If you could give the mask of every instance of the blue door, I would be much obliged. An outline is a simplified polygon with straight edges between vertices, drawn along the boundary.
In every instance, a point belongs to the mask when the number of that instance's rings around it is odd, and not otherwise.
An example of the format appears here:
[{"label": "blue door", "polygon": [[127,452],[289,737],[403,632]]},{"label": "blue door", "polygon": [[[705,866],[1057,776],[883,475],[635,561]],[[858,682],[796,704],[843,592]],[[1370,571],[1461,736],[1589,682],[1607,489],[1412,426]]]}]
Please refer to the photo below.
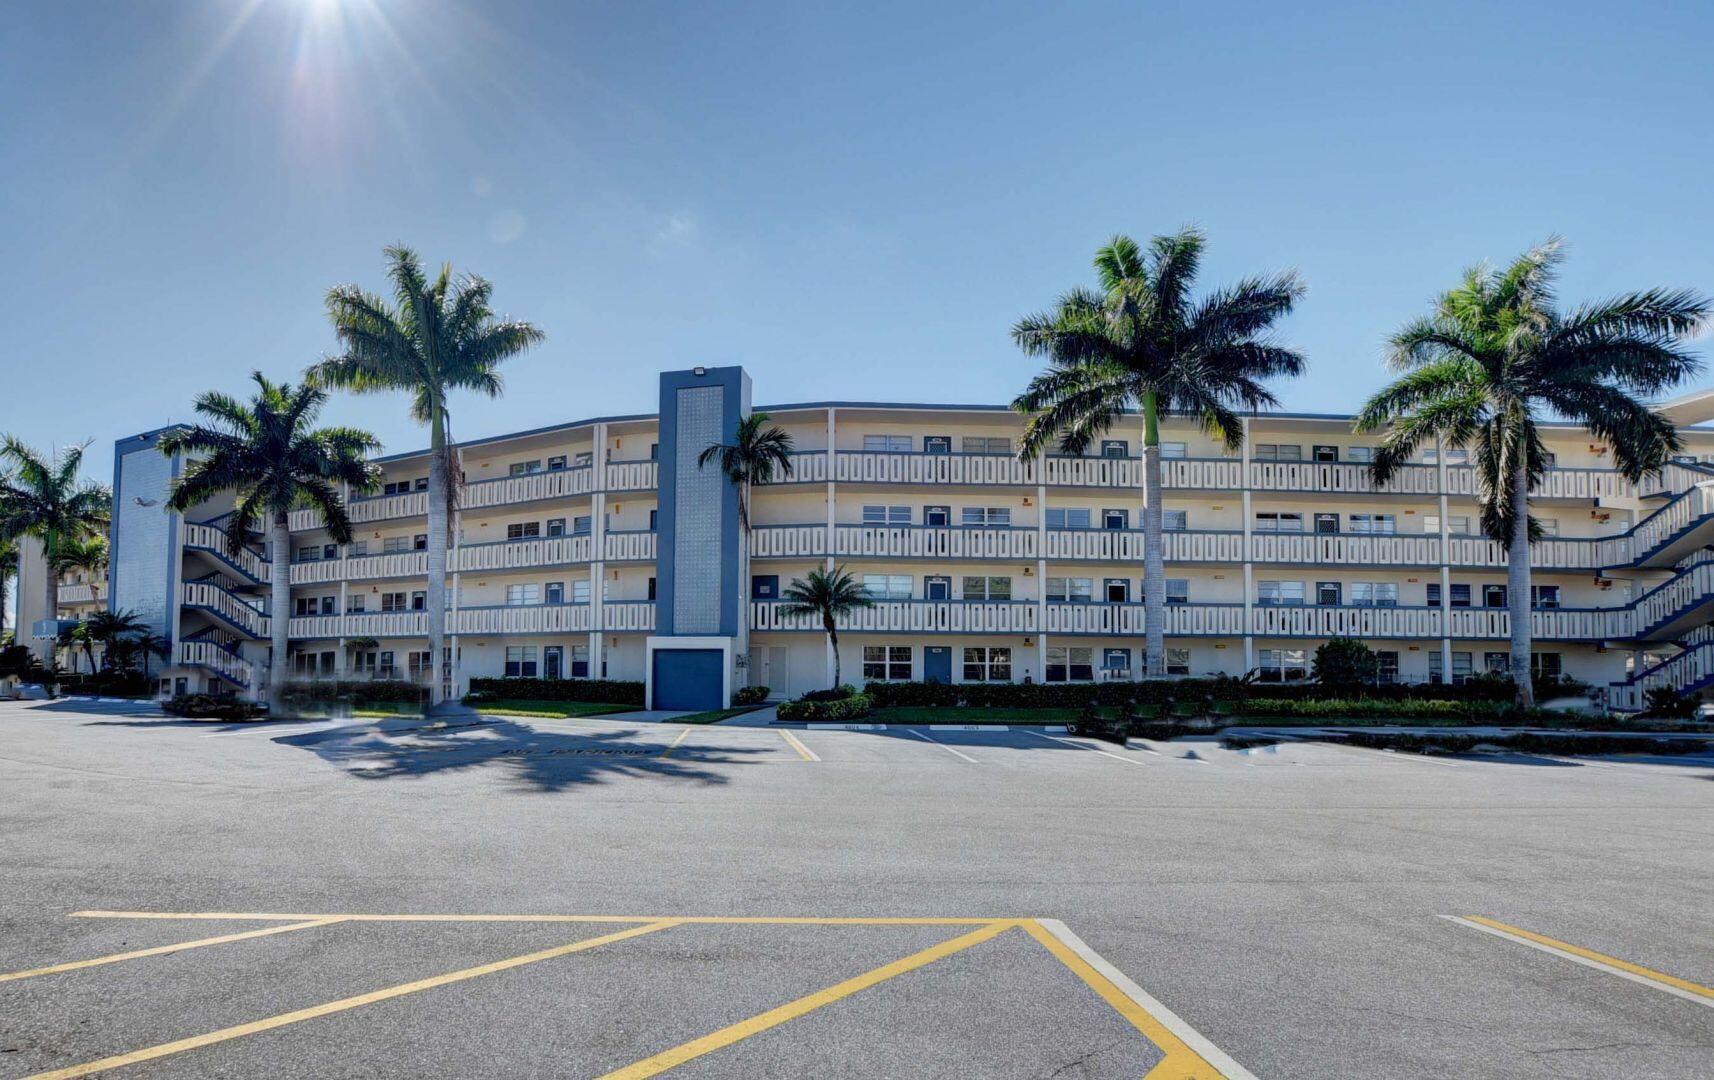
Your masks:
[{"label": "blue door", "polygon": [[722,652],[718,650],[694,649],[662,650],[654,652],[654,708],[660,710],[686,710],[703,711],[725,708],[727,703],[722,699],[723,688]]},{"label": "blue door", "polygon": [[949,647],[924,647],[924,677],[926,682],[949,684],[951,680],[951,656]]}]

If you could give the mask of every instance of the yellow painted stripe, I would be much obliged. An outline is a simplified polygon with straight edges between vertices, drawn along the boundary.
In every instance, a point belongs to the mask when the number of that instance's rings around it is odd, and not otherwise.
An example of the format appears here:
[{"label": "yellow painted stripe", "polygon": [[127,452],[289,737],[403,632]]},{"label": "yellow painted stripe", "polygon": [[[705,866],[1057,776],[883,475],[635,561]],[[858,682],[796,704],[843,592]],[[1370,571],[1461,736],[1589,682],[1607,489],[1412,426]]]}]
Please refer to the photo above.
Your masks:
[{"label": "yellow painted stripe", "polygon": [[790,731],[781,730],[780,734],[788,744],[792,746],[804,761],[820,761],[819,757],[815,754]]},{"label": "yellow painted stripe", "polygon": [[653,1076],[792,1020],[894,977],[927,965],[994,937],[1018,924],[1013,920],[988,925],[732,1025],[604,1075],[600,1080],[637,1080]]},{"label": "yellow painted stripe", "polygon": [[36,1074],[24,1080],[65,1080],[160,1058],[382,1001],[590,949],[601,945],[666,929],[676,924],[662,921],[503,960],[342,999],[279,1015],[58,1070]]},{"label": "yellow painted stripe", "polygon": [[680,733],[670,746],[659,756],[664,757],[670,756],[691,732],[694,728],[687,726]]},{"label": "yellow painted stripe", "polygon": [[133,959],[174,953],[187,950],[333,924],[344,920],[338,917],[314,917],[306,921],[143,949],[4,974],[0,974],[0,982],[14,981],[45,975],[94,967]]},{"label": "yellow painted stripe", "polygon": [[1221,1073],[1075,952],[1031,919],[1023,924],[1026,931],[1053,954],[1059,961],[1076,974],[1108,1004],[1166,1055],[1146,1076],[1148,1080],[1208,1080],[1221,1077]]},{"label": "yellow painted stripe", "polygon": [[1484,917],[1471,915],[1463,917],[1468,921],[1603,965],[1710,1000],[1714,1002],[1714,988],[1699,984],[1626,961]]},{"label": "yellow painted stripe", "polygon": [[1002,923],[1012,925],[1020,921],[1015,917],[855,917],[623,915],[509,914],[417,914],[361,913],[317,914],[206,912],[154,912],[87,910],[71,913],[70,917],[168,920],[258,920],[273,921],[328,920],[386,922],[527,922],[550,923],[634,923],[670,922],[693,924],[832,925],[929,925],[970,926]]}]

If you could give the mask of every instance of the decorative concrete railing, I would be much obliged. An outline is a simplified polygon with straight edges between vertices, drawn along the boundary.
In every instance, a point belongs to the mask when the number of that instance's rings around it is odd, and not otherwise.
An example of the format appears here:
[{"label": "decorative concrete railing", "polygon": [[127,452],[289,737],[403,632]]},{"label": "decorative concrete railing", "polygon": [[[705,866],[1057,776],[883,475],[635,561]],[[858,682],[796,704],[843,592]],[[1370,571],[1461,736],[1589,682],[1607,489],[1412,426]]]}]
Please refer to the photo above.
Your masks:
[{"label": "decorative concrete railing", "polygon": [[585,535],[577,535],[500,541],[462,545],[449,554],[449,568],[464,572],[504,570],[518,568],[544,567],[589,563],[592,551],[592,537]]},{"label": "decorative concrete railing", "polygon": [[243,547],[235,554],[228,552],[225,533],[220,529],[204,524],[185,522],[182,536],[184,547],[206,551],[260,583],[270,581],[271,563],[248,547]]},{"label": "decorative concrete railing", "polygon": [[270,618],[266,613],[230,592],[213,584],[197,582],[185,582],[181,587],[181,598],[184,605],[210,611],[254,638],[265,639],[270,635]]},{"label": "decorative concrete railing", "polygon": [[105,596],[105,588],[98,583],[82,583],[60,584],[57,589],[57,602],[61,605],[73,605],[94,603]]},{"label": "decorative concrete railing", "polygon": [[1681,691],[1699,689],[1714,680],[1714,642],[1703,642],[1633,675],[1629,679],[1611,684],[1607,688],[1608,707],[1621,711],[1634,712],[1645,708],[1649,691],[1665,687]]},{"label": "decorative concrete railing", "polygon": [[197,640],[182,640],[174,646],[174,663],[183,666],[198,666],[213,670],[239,686],[248,689],[254,682],[254,669],[250,663],[232,654],[213,641]]},{"label": "decorative concrete railing", "polygon": [[[615,492],[653,491],[657,485],[658,465],[652,461],[609,462],[604,471],[605,485],[595,486],[595,470],[590,466],[503,477],[467,483],[460,495],[460,508],[475,510],[517,505],[590,494],[596,491]],[[352,498],[346,509],[355,525],[427,515],[428,491],[414,491],[395,495]],[[292,511],[288,521],[293,532],[314,530],[323,526],[319,512],[309,508]]]},{"label": "decorative concrete railing", "polygon": [[603,560],[611,562],[646,562],[655,560],[657,548],[657,534],[649,530],[606,531],[603,540]]},{"label": "decorative concrete railing", "polygon": [[592,466],[539,472],[467,483],[460,497],[461,507],[479,509],[588,494],[595,490],[595,472]]},{"label": "decorative concrete railing", "polygon": [[[888,600],[876,602],[872,607],[856,610],[840,621],[840,627],[854,632],[883,631],[914,632],[1031,633],[1040,631],[1037,622],[1038,606],[1032,601],[941,601]],[[752,602],[752,628],[756,630],[822,630],[820,619],[814,616],[784,614],[780,602]]]},{"label": "decorative concrete railing", "polygon": [[[607,601],[602,603],[603,621],[598,628],[593,621],[590,603],[545,604],[468,607],[446,613],[445,633],[451,634],[520,634],[584,633],[597,629],[620,632],[653,630],[655,605],[653,601]],[[290,636],[295,639],[333,639],[342,637],[405,638],[427,638],[427,613],[423,611],[360,612],[337,615],[297,617],[290,621]]]},{"label": "decorative concrete railing", "polygon": [[591,628],[591,606],[587,603],[566,603],[466,608],[457,611],[449,621],[449,631],[461,634],[527,634],[588,632]]}]

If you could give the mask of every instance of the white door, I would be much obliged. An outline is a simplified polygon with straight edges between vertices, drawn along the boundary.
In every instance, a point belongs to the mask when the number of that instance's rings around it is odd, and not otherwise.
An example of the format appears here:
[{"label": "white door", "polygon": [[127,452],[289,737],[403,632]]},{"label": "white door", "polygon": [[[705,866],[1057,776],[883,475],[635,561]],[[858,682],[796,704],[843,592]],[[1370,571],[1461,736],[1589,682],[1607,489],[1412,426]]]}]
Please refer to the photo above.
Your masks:
[{"label": "white door", "polygon": [[769,646],[766,668],[769,677],[764,684],[771,688],[770,694],[781,693],[788,693],[790,689],[789,656],[789,648],[781,646]]}]

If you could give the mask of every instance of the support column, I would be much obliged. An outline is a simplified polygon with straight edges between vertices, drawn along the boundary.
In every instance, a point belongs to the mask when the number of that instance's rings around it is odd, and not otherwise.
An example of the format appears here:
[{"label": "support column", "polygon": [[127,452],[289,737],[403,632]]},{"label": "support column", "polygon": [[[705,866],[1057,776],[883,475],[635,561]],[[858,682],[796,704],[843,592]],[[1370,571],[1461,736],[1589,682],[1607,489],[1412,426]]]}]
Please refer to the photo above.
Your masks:
[{"label": "support column", "polygon": [[1437,480],[1440,542],[1439,569],[1441,600],[1441,667],[1443,682],[1449,686],[1452,681],[1452,653],[1450,601],[1449,500],[1447,492],[1446,448],[1444,443],[1436,439]]},{"label": "support column", "polygon": [[[826,442],[826,556],[824,560],[824,571],[831,572],[835,566],[835,533],[837,525],[835,468],[836,464],[836,409],[829,407],[827,415]],[[824,642],[825,682],[831,686],[835,677],[836,664],[835,651],[831,642]]]},{"label": "support column", "polygon": [[1046,683],[1047,641],[1047,617],[1046,580],[1048,567],[1047,552],[1046,512],[1047,508],[1047,486],[1043,483],[1037,483],[1036,565],[1037,585],[1037,669],[1039,681]]},{"label": "support column", "polygon": [[[601,599],[604,568],[605,518],[605,484],[609,450],[608,424],[598,423],[593,428],[591,502],[591,561],[588,573],[590,621],[586,639],[587,654],[586,678],[600,678],[601,656],[604,646]],[[657,510],[657,542],[663,524]],[[566,674],[570,677],[572,658],[568,656]],[[657,553],[657,584],[660,579]],[[666,467],[657,461],[657,469]]]}]

